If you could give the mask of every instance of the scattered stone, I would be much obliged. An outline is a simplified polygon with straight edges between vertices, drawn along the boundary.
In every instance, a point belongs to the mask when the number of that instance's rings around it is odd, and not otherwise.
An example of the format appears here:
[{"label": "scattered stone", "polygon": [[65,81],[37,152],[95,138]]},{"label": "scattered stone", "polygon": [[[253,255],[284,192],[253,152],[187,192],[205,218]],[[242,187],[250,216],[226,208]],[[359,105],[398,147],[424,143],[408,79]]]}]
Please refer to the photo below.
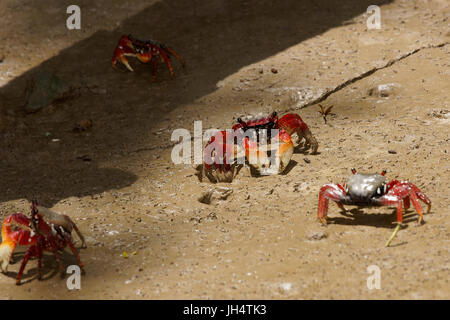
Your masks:
[{"label": "scattered stone", "polygon": [[194,216],[196,217],[192,217],[191,216],[190,221],[192,221],[196,223],[201,223],[203,219],[203,218],[199,216]]},{"label": "scattered stone", "polygon": [[217,216],[215,212],[212,212],[208,214],[207,219],[210,220],[216,220],[217,218]]},{"label": "scattered stone", "polygon": [[328,234],[325,232],[320,231],[316,232],[312,232],[307,235],[307,239],[313,241],[318,241],[324,239],[328,237]]},{"label": "scattered stone", "polygon": [[386,84],[381,84],[373,88],[369,89],[368,93],[370,96],[387,97],[392,95],[393,94],[401,87],[400,84],[394,83],[390,83]]},{"label": "scattered stone", "polygon": [[3,54],[0,54],[0,63],[2,63],[4,61],[5,57]]},{"label": "scattered stone", "polygon": [[442,119],[446,119],[450,118],[450,112],[449,110],[441,109],[433,109],[428,115],[433,117],[436,118]]},{"label": "scattered stone", "polygon": [[36,112],[49,105],[55,101],[60,99],[64,99],[70,92],[70,87],[63,81],[58,77],[53,74],[46,71],[39,71],[34,75],[27,88],[27,103],[25,107],[25,111],[31,113]]},{"label": "scattered stone", "polygon": [[280,283],[279,286],[280,291],[284,293],[289,292],[292,288],[293,287],[292,283],[288,282],[284,283]]},{"label": "scattered stone", "polygon": [[211,204],[212,194],[213,194],[213,190],[207,190],[209,191],[205,191],[198,199],[199,202],[206,204]]},{"label": "scattered stone", "polygon": [[303,160],[308,164],[311,162],[308,158],[304,158]]},{"label": "scattered stone", "polygon": [[222,200],[225,200],[230,196],[233,191],[233,189],[228,187],[223,187],[217,186],[215,192],[220,196],[218,197]]},{"label": "scattered stone", "polygon": [[210,189],[204,192],[203,193],[198,199],[199,202],[206,204],[210,204],[218,200],[227,200],[229,196],[233,193],[233,189],[231,188],[218,186],[214,188],[216,189]]},{"label": "scattered stone", "polygon": [[391,154],[397,154],[397,151],[393,150],[388,150],[388,153]]},{"label": "scattered stone", "polygon": [[275,68],[272,68],[271,71],[272,73],[277,74],[278,72],[279,71]]}]

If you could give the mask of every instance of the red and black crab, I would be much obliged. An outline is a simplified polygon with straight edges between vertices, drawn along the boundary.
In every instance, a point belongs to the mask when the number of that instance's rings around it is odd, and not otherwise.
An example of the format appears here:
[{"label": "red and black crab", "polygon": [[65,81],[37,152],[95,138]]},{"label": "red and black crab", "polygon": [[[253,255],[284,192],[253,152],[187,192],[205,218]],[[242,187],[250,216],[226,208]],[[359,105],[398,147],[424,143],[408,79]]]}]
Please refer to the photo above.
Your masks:
[{"label": "red and black crab", "polygon": [[41,262],[43,251],[48,251],[53,252],[58,263],[61,274],[65,273],[59,255],[59,251],[64,249],[68,245],[77,259],[79,265],[84,273],[84,267],[80,259],[78,252],[72,242],[71,231],[75,230],[82,242],[82,248],[86,247],[85,241],[83,236],[73,221],[68,216],[56,213],[49,209],[39,206],[33,199],[31,209],[31,216],[28,217],[21,213],[13,213],[5,218],[2,225],[2,242],[0,245],[0,268],[2,272],[6,272],[13,253],[17,245],[28,247],[16,278],[16,284],[19,284],[24,270],[29,258],[38,257],[38,279],[41,279]]},{"label": "red and black crab", "polygon": [[304,141],[305,150],[310,149],[313,154],[317,152],[318,144],[307,125],[298,114],[293,113],[287,114],[279,118],[275,111],[268,116],[245,121],[239,118],[231,130],[218,131],[207,143],[204,150],[203,167],[204,175],[212,182],[231,182],[234,178],[237,166],[246,163],[256,175],[278,174],[283,172],[288,165],[294,151],[294,145],[290,136],[295,133],[298,138],[297,143]]},{"label": "red and black crab", "polygon": [[326,225],[327,224],[328,200],[335,201],[339,208],[345,211],[344,205],[351,205],[361,207],[386,206],[397,206],[397,226],[386,244],[388,247],[400,228],[403,220],[403,207],[406,211],[410,206],[411,201],[419,216],[418,223],[421,224],[423,220],[423,212],[419,200],[425,203],[428,207],[428,214],[431,209],[431,202],[427,196],[416,186],[412,182],[395,180],[386,181],[385,170],[380,174],[367,174],[357,173],[355,169],[352,170],[353,175],[349,176],[343,185],[337,184],[324,184],[320,190],[318,208],[318,217],[321,222]]},{"label": "red and black crab", "polygon": [[129,71],[134,71],[130,65],[126,57],[128,56],[135,57],[143,63],[153,62],[153,75],[152,80],[156,81],[157,70],[158,64],[160,61],[166,64],[169,70],[171,76],[174,76],[173,68],[171,63],[170,56],[174,56],[182,65],[184,67],[186,62],[173,50],[162,43],[154,40],[150,40],[144,41],[133,38],[131,35],[123,35],[120,39],[114,51],[112,62],[112,66],[115,67],[118,61],[122,62]]}]

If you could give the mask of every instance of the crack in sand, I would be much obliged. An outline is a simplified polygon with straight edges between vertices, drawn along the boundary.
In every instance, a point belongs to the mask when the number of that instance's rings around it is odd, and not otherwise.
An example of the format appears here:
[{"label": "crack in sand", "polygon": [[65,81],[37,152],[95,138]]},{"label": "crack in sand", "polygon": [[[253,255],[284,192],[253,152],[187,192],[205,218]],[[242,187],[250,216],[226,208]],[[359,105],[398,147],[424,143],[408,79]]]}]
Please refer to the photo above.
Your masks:
[{"label": "crack in sand", "polygon": [[331,95],[343,89],[352,84],[369,76],[373,74],[377,71],[387,68],[402,60],[423,50],[427,49],[431,49],[440,48],[450,44],[450,42],[445,42],[435,45],[430,45],[421,47],[413,50],[405,54],[404,54],[397,58],[389,60],[385,65],[379,67],[375,67],[357,76],[347,80],[334,88],[328,90],[319,97],[312,101],[306,103],[294,109],[301,109],[321,102],[327,99]]}]

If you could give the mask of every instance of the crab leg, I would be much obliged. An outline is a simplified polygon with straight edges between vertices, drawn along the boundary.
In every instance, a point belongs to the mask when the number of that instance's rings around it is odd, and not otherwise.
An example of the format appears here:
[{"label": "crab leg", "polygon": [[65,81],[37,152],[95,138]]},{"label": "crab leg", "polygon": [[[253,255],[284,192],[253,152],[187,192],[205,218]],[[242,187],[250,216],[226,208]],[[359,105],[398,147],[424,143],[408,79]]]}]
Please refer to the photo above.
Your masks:
[{"label": "crab leg", "polygon": [[38,279],[41,280],[41,273],[42,261],[42,257],[43,251],[41,246],[39,243],[38,248],[38,271],[37,269],[38,273]]},{"label": "crab leg", "polygon": [[421,192],[420,189],[413,184],[408,182],[404,182],[394,181],[388,193],[380,198],[380,204],[388,206],[395,204],[397,205],[397,222],[398,224],[393,233],[386,244],[386,246],[389,246],[391,242],[400,229],[402,221],[403,214],[402,209],[402,203],[406,209],[408,208],[411,201],[419,216],[418,223],[420,224],[423,220],[423,213],[422,209],[418,200],[419,199],[428,205],[428,213],[431,207],[431,202],[426,195]]},{"label": "crab leg", "polygon": [[[427,214],[430,213],[431,207],[431,202],[427,196],[416,186],[414,184],[407,182],[408,186],[411,188],[411,192],[415,194],[417,196],[416,199],[418,198],[428,206],[427,213]],[[416,209],[417,211],[417,208]]]},{"label": "crab leg", "polygon": [[307,125],[298,114],[292,113],[291,114],[287,114],[282,117],[278,120],[278,124],[281,129],[283,129],[290,135],[293,133],[297,133],[299,139],[298,142],[300,142],[304,138],[306,142],[306,145],[310,147],[312,153],[316,153],[318,148],[318,142],[312,134],[310,130]]},{"label": "crab leg", "polygon": [[[403,200],[405,208],[408,209],[411,201],[419,216],[418,222],[421,223],[423,219],[423,211],[418,199],[425,203],[428,207],[427,213],[429,213],[431,209],[431,202],[429,199],[418,187],[411,183],[407,182],[394,181],[390,187],[388,195],[395,196]],[[382,204],[389,205],[387,200],[384,197],[382,200]]]},{"label": "crab leg", "polygon": [[403,200],[403,206],[405,210],[406,213],[406,210],[410,208],[410,199],[409,197],[405,197]]},{"label": "crab leg", "polygon": [[81,239],[82,243],[81,247],[83,248],[87,248],[87,247],[84,236],[82,234],[79,230],[75,223],[74,222],[70,220],[72,222],[72,226],[73,228],[76,232],[80,239]]},{"label": "crab leg", "polygon": [[418,200],[418,198],[414,191],[410,191],[410,197],[411,201],[419,216],[418,222],[420,225],[423,219],[423,213],[422,208]]},{"label": "crab leg", "polygon": [[18,285],[20,284],[20,280],[23,274],[23,272],[27,263],[29,259],[32,255],[32,253],[34,249],[34,247],[30,247],[27,251],[24,257],[20,268],[16,278],[16,285]]},{"label": "crab leg", "polygon": [[326,219],[328,210],[328,204],[329,200],[335,201],[340,208],[345,210],[340,202],[342,200],[346,197],[343,187],[338,184],[327,184],[321,187],[319,194],[318,217],[321,222],[326,225],[327,223]]},{"label": "crab leg", "polygon": [[173,77],[174,75],[173,67],[172,66],[169,58],[166,53],[162,50],[161,49],[160,53],[164,60],[169,70],[171,76]]},{"label": "crab leg", "polygon": [[185,64],[185,63],[183,59],[173,50],[167,47],[165,47],[165,51],[166,49],[169,53],[170,54],[176,57],[182,65],[184,68]]},{"label": "crab leg", "polygon": [[85,271],[84,266],[79,256],[78,252],[75,247],[71,241],[69,237],[65,237],[67,243],[71,250],[75,256],[77,260],[79,265],[81,268],[84,273]]},{"label": "crab leg", "polygon": [[53,236],[50,235],[47,239],[48,239],[51,249],[53,252],[55,256],[55,258],[59,265],[59,269],[62,276],[64,273],[64,271],[63,266],[58,253],[58,248],[55,243],[53,239]]},{"label": "crab leg", "polygon": [[157,59],[153,59],[153,68],[152,81],[154,82],[156,81],[157,69],[158,65],[158,61]]}]

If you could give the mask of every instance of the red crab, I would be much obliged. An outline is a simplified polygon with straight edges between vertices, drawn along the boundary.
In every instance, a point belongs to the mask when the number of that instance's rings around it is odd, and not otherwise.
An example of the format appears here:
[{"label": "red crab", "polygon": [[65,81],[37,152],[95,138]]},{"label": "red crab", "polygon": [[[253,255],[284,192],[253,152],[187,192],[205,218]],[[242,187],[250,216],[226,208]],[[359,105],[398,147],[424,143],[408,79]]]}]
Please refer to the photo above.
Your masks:
[{"label": "red crab", "polygon": [[318,215],[320,221],[326,225],[327,221],[328,201],[331,200],[335,201],[340,209],[345,210],[343,205],[352,205],[360,207],[385,206],[397,206],[397,226],[386,244],[388,247],[401,227],[403,215],[402,208],[407,210],[410,206],[411,201],[419,216],[418,223],[421,224],[423,217],[422,210],[419,199],[427,205],[429,214],[431,207],[431,202],[425,194],[415,185],[407,181],[402,181],[394,180],[387,182],[385,176],[386,170],[379,174],[361,174],[352,169],[353,174],[347,178],[347,182],[342,185],[338,184],[327,184],[322,187],[319,194]]},{"label": "red crab", "polygon": [[6,217],[2,226],[2,242],[0,245],[0,268],[2,272],[6,272],[13,252],[17,245],[26,246],[28,247],[16,278],[16,284],[19,284],[25,267],[29,259],[33,257],[38,257],[38,278],[41,278],[40,268],[43,251],[50,251],[54,253],[59,265],[60,272],[63,274],[63,267],[59,257],[58,250],[62,250],[68,245],[77,259],[79,264],[84,272],[84,268],[77,251],[72,242],[71,231],[74,229],[82,241],[82,247],[86,247],[84,238],[73,221],[68,216],[56,213],[46,208],[39,206],[35,200],[32,200],[31,219],[21,213],[14,213]]},{"label": "red crab", "polygon": [[143,41],[134,38],[130,35],[123,35],[120,39],[114,51],[112,62],[112,66],[115,67],[118,61],[121,61],[129,71],[134,71],[127,60],[126,56],[130,56],[135,57],[143,63],[149,63],[151,60],[153,64],[153,76],[152,80],[156,81],[157,68],[159,61],[165,62],[169,70],[171,76],[174,76],[173,68],[170,60],[170,56],[173,55],[179,60],[183,67],[185,64],[182,58],[173,50],[163,44],[153,40]]},{"label": "red crab", "polygon": [[295,132],[298,137],[298,142],[305,140],[305,149],[311,148],[312,153],[316,153],[318,148],[318,144],[308,127],[299,115],[293,113],[284,115],[279,119],[277,113],[273,112],[270,116],[244,121],[240,118],[237,119],[238,123],[233,126],[232,130],[218,131],[208,142],[205,147],[203,168],[205,176],[207,176],[211,182],[231,182],[235,175],[235,169],[238,164],[248,163],[253,172],[257,174],[267,174],[282,173],[286,168],[292,156],[294,150],[294,146],[290,136]]}]

